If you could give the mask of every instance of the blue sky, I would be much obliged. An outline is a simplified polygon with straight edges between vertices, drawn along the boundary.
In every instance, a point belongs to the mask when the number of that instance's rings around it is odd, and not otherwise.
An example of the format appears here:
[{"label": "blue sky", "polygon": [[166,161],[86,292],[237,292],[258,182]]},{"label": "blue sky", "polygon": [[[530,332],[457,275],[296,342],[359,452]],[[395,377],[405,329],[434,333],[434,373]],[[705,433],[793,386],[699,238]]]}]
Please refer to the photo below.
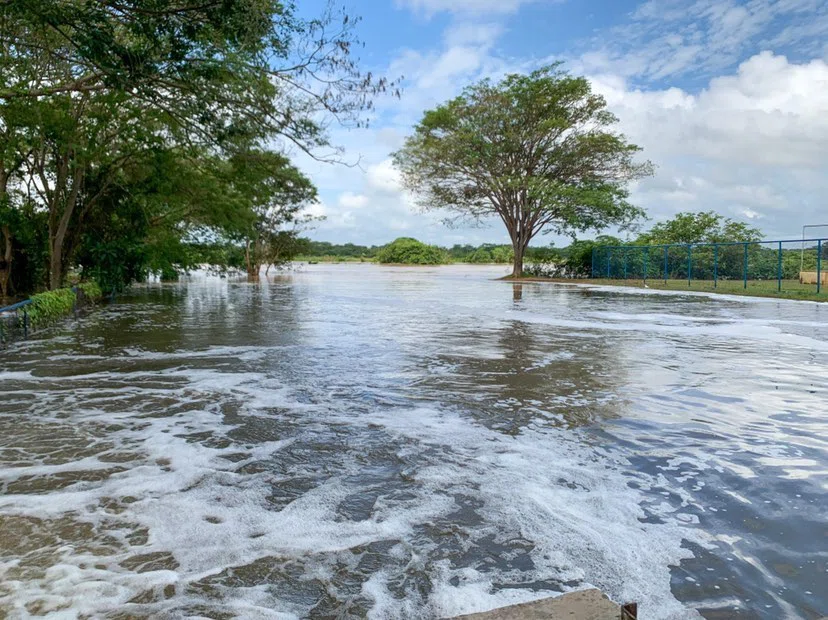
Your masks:
[{"label": "blue sky", "polygon": [[[321,200],[309,210],[325,217],[308,236],[323,241],[381,244],[403,235],[442,244],[508,241],[498,222],[476,227],[446,228],[441,214],[418,212],[414,198],[403,191],[389,158],[425,110],[458,93],[467,83],[512,72],[525,72],[549,62],[562,61],[569,71],[587,76],[620,119],[620,128],[644,150],[643,155],[657,165],[657,175],[632,186],[632,200],[647,210],[653,223],[682,211],[713,210],[760,227],[768,238],[797,237],[804,223],[828,223],[828,2],[817,0],[373,0],[346,4],[351,13],[363,17],[357,32],[366,45],[360,54],[364,67],[393,79],[404,75],[402,99],[380,98],[368,129],[331,128],[333,142],[344,147],[346,160],[361,163],[356,167],[333,166],[296,158],[319,187]],[[539,236],[533,244],[566,243],[565,239]]]}]

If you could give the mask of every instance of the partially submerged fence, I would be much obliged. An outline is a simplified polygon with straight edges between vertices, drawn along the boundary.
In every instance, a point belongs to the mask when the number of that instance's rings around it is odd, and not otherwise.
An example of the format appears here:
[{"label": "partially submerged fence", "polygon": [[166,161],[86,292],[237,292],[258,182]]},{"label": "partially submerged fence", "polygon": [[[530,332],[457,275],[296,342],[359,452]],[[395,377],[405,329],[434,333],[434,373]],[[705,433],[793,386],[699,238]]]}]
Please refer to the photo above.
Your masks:
[{"label": "partially submerged fence", "polygon": [[593,249],[591,274],[594,279],[654,281],[674,289],[680,286],[731,290],[746,289],[770,292],[792,292],[803,295],[826,293],[828,286],[828,238],[798,240],[652,245],[598,246]]},{"label": "partially submerged fence", "polygon": [[67,289],[60,289],[38,294],[29,299],[23,300],[7,306],[0,307],[0,347],[6,344],[12,339],[18,337],[28,338],[32,329],[45,327],[59,320],[64,316],[73,315],[77,316],[80,309],[101,299],[102,295],[99,286],[93,282],[85,282]]}]

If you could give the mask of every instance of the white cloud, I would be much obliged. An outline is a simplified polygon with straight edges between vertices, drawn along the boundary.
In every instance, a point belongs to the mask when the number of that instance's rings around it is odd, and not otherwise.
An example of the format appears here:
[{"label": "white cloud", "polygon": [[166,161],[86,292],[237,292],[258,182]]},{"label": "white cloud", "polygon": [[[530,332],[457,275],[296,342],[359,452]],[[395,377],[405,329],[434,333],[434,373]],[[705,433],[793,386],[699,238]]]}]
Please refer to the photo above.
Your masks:
[{"label": "white cloud", "polygon": [[399,171],[393,165],[391,159],[386,159],[369,167],[366,174],[367,184],[370,189],[386,192],[395,193],[401,192],[401,180]]},{"label": "white cloud", "polygon": [[414,12],[423,14],[429,17],[441,12],[462,13],[479,15],[484,14],[506,14],[515,12],[523,5],[540,0],[397,0],[397,6],[410,9]]},{"label": "white cloud", "polygon": [[478,70],[482,64],[484,49],[465,46],[458,46],[449,49],[437,59],[436,63],[430,67],[428,71],[421,74],[417,84],[418,88],[429,89],[439,85],[453,83],[454,78],[472,73]]},{"label": "white cloud", "polygon": [[302,212],[306,215],[313,218],[324,218],[329,215],[329,211],[324,204],[320,202],[316,202],[309,205],[304,208]]},{"label": "white cloud", "polygon": [[609,104],[622,119],[626,132],[642,142],[649,152],[661,153],[678,145],[685,154],[749,165],[798,166],[824,168],[828,154],[828,63],[819,59],[806,64],[791,64],[786,58],[763,52],[743,63],[736,74],[713,79],[706,88],[695,96],[677,88],[652,91],[629,89],[624,82],[599,76],[593,79],[594,87],[606,97]]},{"label": "white cloud", "polygon": [[656,80],[690,74],[708,76],[731,67],[753,49],[778,49],[781,45],[795,44],[798,52],[814,58],[825,54],[828,29],[828,4],[822,0],[647,0],[634,11],[629,22],[600,34],[587,43],[588,48],[579,60],[588,73],[600,68],[625,76]]},{"label": "white cloud", "polygon": [[[761,225],[768,237],[796,235],[802,223],[822,219],[828,187],[828,46],[823,33],[828,33],[828,3],[811,0],[651,0],[637,9],[629,26],[602,33],[589,50],[566,63],[573,72],[587,74],[621,120],[621,128],[658,167],[657,175],[634,185],[632,198],[658,220],[686,210],[714,210]],[[465,85],[487,76],[497,79],[505,73],[530,70],[542,62],[536,59],[503,57],[495,45],[503,29],[496,16],[470,21],[469,9],[501,14],[518,9],[519,1],[411,0],[400,4],[426,14],[449,10],[459,14],[443,33],[441,48],[401,51],[383,74],[407,76],[403,98],[378,100],[375,128],[333,134],[334,142],[346,146],[351,161],[361,156],[361,168],[307,165],[327,202],[319,207],[329,217],[312,235],[325,240],[383,244],[400,233],[445,244],[507,240],[501,227],[448,229],[441,224],[441,214],[417,212],[413,198],[402,190],[399,174],[388,159],[425,110],[457,94]],[[794,41],[802,31],[807,51],[811,39],[820,41],[810,60],[795,62],[778,53],[755,53],[739,65],[747,50],[761,50],[757,42]],[[678,75],[694,74],[694,81],[682,88],[675,86]],[[784,15],[789,26],[774,21]]]},{"label": "white cloud", "polygon": [[735,74],[715,78],[697,95],[679,89],[651,90],[632,89],[618,76],[593,77],[594,88],[603,94],[621,120],[621,130],[644,149],[644,155],[660,166],[655,178],[641,182],[633,195],[657,218],[667,217],[681,210],[715,209],[735,218],[761,219],[770,236],[794,232],[802,223],[818,218],[820,197],[828,194],[828,63],[820,59],[797,65],[784,57],[763,52],[742,63]]},{"label": "white cloud", "polygon": [[357,194],[350,192],[345,192],[339,196],[339,204],[346,209],[360,209],[368,205],[369,201],[368,197],[363,194]]}]

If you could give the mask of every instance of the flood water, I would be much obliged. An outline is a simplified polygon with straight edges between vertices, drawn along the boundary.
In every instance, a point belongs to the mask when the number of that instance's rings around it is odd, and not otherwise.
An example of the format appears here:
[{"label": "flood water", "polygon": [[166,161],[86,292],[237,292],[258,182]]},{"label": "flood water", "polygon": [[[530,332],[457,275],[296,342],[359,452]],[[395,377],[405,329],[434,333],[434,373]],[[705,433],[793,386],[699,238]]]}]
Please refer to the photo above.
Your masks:
[{"label": "flood water", "polygon": [[637,293],[545,284],[496,282],[500,267],[387,268],[359,265],[312,265],[259,284],[196,275],[176,285],[144,285],[107,307],[0,353],[0,617],[121,618],[439,618],[596,586],[618,601],[638,601],[642,618],[815,618],[828,614],[828,304]]}]

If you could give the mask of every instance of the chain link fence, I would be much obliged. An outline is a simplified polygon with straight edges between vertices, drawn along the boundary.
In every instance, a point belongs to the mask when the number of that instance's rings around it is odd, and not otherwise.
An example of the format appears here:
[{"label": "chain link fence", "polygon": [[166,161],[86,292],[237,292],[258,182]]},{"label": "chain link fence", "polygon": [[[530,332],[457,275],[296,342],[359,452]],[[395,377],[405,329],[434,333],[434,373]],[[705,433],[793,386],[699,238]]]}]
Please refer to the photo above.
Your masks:
[{"label": "chain link fence", "polygon": [[653,288],[716,290],[723,292],[758,294],[783,293],[787,296],[805,298],[828,294],[828,239],[653,245],[599,246],[592,251],[592,279],[631,284],[641,283]]}]

